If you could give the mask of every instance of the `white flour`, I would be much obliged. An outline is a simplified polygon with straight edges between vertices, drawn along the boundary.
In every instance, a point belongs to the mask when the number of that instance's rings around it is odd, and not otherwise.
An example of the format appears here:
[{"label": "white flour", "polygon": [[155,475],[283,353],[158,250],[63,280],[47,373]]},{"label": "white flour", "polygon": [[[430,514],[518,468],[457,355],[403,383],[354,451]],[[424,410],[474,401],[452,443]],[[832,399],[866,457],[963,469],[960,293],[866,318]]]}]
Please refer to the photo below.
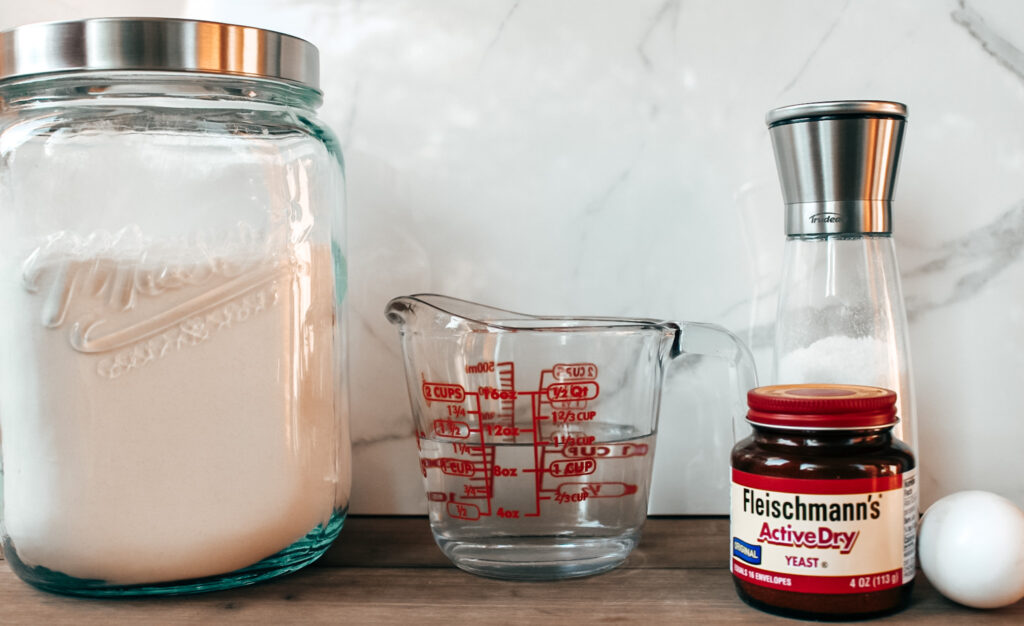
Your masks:
[{"label": "white flour", "polygon": [[333,278],[330,250],[302,244],[292,262],[270,257],[191,260],[150,254],[127,260],[100,255],[40,255],[21,268],[0,267],[0,417],[3,451],[4,527],[21,561],[75,577],[124,584],[164,582],[227,573],[254,563],[296,542],[347,502],[349,474],[345,430],[338,427],[335,404]]}]

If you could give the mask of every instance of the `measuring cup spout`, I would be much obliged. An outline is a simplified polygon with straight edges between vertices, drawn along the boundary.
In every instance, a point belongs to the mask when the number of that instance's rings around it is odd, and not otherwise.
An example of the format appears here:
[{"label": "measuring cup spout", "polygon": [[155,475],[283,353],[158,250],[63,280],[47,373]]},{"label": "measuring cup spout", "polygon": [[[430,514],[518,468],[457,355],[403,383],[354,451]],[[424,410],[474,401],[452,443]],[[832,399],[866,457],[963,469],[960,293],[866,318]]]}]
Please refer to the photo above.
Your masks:
[{"label": "measuring cup spout", "polygon": [[447,296],[426,293],[397,297],[391,300],[386,307],[385,313],[389,321],[402,327],[407,327],[415,323],[419,325],[433,325],[440,329],[450,330],[463,324],[473,327],[488,327],[498,323],[520,323],[524,320],[538,319],[533,316],[517,313]]}]

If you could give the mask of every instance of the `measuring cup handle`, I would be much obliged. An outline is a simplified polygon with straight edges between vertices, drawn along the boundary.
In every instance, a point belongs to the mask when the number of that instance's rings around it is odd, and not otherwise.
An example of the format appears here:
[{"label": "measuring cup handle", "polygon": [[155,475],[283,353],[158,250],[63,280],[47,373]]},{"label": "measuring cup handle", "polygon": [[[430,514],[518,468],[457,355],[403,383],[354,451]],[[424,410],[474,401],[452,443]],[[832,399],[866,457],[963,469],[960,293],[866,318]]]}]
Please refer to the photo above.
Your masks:
[{"label": "measuring cup handle", "polygon": [[751,353],[745,343],[725,328],[713,324],[690,322],[676,323],[677,330],[670,355],[673,359],[686,354],[709,356],[723,359],[730,364],[730,376],[736,390],[731,409],[733,442],[749,433],[750,429],[745,420],[747,408],[746,395],[747,391],[758,386],[755,362]]}]

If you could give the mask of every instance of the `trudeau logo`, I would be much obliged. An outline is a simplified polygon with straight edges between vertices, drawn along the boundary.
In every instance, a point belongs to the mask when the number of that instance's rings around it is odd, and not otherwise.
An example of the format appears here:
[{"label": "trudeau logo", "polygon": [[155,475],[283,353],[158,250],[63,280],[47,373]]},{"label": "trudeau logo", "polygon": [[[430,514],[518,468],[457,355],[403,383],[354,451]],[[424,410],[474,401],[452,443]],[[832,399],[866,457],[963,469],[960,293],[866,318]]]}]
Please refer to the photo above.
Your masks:
[{"label": "trudeau logo", "polygon": [[842,218],[839,213],[831,212],[822,212],[809,216],[810,223],[815,224],[838,224],[842,223]]}]

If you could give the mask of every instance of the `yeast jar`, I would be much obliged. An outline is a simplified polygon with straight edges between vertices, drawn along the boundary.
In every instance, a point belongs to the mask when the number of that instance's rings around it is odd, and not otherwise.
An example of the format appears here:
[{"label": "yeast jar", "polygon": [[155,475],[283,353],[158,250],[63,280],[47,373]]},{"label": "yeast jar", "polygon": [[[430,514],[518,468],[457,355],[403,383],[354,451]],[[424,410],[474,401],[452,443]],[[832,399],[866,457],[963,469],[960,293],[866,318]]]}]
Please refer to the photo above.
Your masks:
[{"label": "yeast jar", "polygon": [[732,575],[740,598],[757,608],[790,616],[823,619],[853,619],[885,614],[901,609],[909,600],[915,573],[915,544],[918,500],[916,466],[909,448],[891,434],[896,421],[896,393],[888,389],[848,385],[805,384],[762,387],[748,392],[748,418],[754,433],[733,448],[730,527]]},{"label": "yeast jar", "polygon": [[317,558],[338,534],[347,510],[350,476],[342,322],[345,279],[342,166],[337,144],[314,113],[320,103],[317,50],[305,41],[269,31],[210,22],[142,19],[100,19],[26,26],[0,34],[0,319],[0,418],[3,470],[3,542],[7,564],[26,581],[51,592],[105,596],[185,593],[238,586],[292,571]]}]

